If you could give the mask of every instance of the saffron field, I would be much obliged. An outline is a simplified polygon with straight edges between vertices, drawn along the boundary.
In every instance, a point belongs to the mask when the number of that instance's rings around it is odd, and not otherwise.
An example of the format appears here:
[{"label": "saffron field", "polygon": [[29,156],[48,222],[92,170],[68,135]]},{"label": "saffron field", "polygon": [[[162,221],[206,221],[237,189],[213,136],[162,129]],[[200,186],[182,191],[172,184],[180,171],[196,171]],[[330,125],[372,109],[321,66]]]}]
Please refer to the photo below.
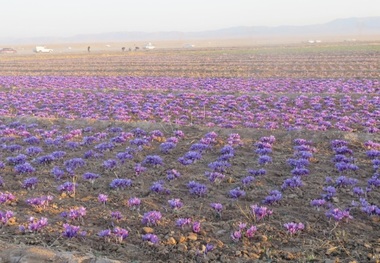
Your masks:
[{"label": "saffron field", "polygon": [[77,255],[86,254],[128,262],[324,262],[380,262],[380,103],[380,45],[375,43],[309,45],[187,50],[159,50],[152,52],[51,54],[0,56],[0,205],[1,239],[7,243],[0,246],[5,251],[11,246],[39,246],[58,251],[74,251]]}]

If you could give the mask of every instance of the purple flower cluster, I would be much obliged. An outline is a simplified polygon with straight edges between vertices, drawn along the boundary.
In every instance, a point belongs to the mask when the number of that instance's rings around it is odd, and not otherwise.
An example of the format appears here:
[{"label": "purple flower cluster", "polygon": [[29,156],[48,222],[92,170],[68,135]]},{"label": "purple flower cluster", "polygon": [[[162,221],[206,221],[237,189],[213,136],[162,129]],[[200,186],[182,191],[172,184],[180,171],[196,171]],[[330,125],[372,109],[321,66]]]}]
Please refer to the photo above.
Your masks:
[{"label": "purple flower cluster", "polygon": [[109,229],[105,230],[101,230],[98,234],[98,236],[104,238],[108,243],[113,237],[117,243],[121,243],[124,240],[129,236],[129,234],[128,230],[119,227],[115,227],[112,231]]},{"label": "purple flower cluster", "polygon": [[312,206],[317,208],[318,211],[319,209],[319,208],[324,206],[326,204],[326,200],[324,199],[315,199],[311,201],[310,204]]},{"label": "purple flower cluster", "polygon": [[32,146],[25,149],[25,154],[29,156],[35,156],[43,152],[42,148],[36,146]]},{"label": "purple flower cluster", "polygon": [[139,210],[140,204],[141,204],[141,200],[140,199],[136,197],[133,197],[129,199],[127,205],[133,210]]},{"label": "purple flower cluster", "polygon": [[350,215],[350,211],[348,209],[344,210],[340,210],[339,208],[334,208],[327,210],[325,214],[328,218],[332,218],[336,221],[339,221],[351,219],[354,218]]},{"label": "purple flower cluster", "polygon": [[322,198],[328,201],[330,201],[336,194],[336,188],[333,186],[327,186],[323,188],[324,194],[322,194]]},{"label": "purple flower cluster", "polygon": [[362,198],[360,199],[361,207],[361,211],[362,211],[371,216],[374,215],[380,216],[380,207],[376,205],[372,204],[369,203],[366,199]]},{"label": "purple flower cluster", "polygon": [[14,168],[15,172],[19,174],[27,174],[34,173],[36,170],[30,163],[26,162],[25,163],[16,165]]},{"label": "purple flower cluster", "polygon": [[235,188],[229,191],[229,197],[236,199],[238,199],[242,197],[245,197],[246,196],[246,192],[243,190],[239,188],[241,187],[236,187],[238,188]]},{"label": "purple flower cluster", "polygon": [[162,180],[154,182],[150,188],[150,191],[157,193],[166,194],[170,194],[170,190],[165,188],[164,186],[165,182]]},{"label": "purple flower cluster", "polygon": [[221,217],[221,214],[223,209],[223,205],[219,203],[211,203],[210,206],[214,209],[217,214],[217,217]]},{"label": "purple flower cluster", "polygon": [[123,164],[124,164],[126,160],[131,160],[133,159],[133,155],[130,152],[126,151],[124,152],[120,152],[116,154],[117,159]]},{"label": "purple flower cluster", "polygon": [[20,154],[14,157],[7,157],[6,160],[8,164],[14,166],[18,165],[23,164],[26,162],[27,158],[27,156],[23,154]]},{"label": "purple flower cluster", "polygon": [[257,231],[257,227],[253,225],[251,227],[247,228],[247,224],[245,223],[239,223],[238,228],[238,230],[236,230],[233,232],[232,232],[230,236],[234,242],[239,242],[244,235],[244,233],[246,237],[250,239],[253,238]]},{"label": "purple flower cluster", "polygon": [[51,172],[56,179],[58,180],[62,179],[65,175],[65,171],[60,168],[56,166],[51,170]]},{"label": "purple flower cluster", "polygon": [[268,205],[272,204],[277,203],[282,199],[282,193],[280,191],[276,190],[272,190],[269,194],[269,195],[265,197],[265,198],[262,202],[265,204],[270,204]]},{"label": "purple flower cluster", "polygon": [[[37,232],[44,228],[48,225],[48,219],[44,217],[42,217],[39,219],[32,217],[30,217],[28,221],[27,229],[31,232]],[[25,229],[23,226],[19,226],[19,230],[24,233]],[[24,231],[22,231],[23,229],[24,228]]]},{"label": "purple flower cluster", "polygon": [[117,178],[111,181],[113,182],[110,183],[110,187],[113,189],[119,190],[123,190],[127,188],[128,187],[132,186],[132,180],[128,179],[121,178]]},{"label": "purple flower cluster", "polygon": [[340,176],[336,179],[335,183],[336,187],[344,187],[342,188],[349,186],[353,186],[357,184],[358,180],[354,178],[349,178],[345,176],[341,175],[343,176]]},{"label": "purple flower cluster", "polygon": [[160,156],[156,155],[149,155],[143,160],[142,164],[144,165],[156,167],[158,166],[162,166],[164,164],[162,158]]},{"label": "purple flower cluster", "polygon": [[31,178],[27,178],[23,181],[22,186],[24,188],[28,190],[34,190],[36,187],[38,183],[38,178],[36,177],[29,177]]},{"label": "purple flower cluster", "polygon": [[163,143],[161,143],[159,147],[161,152],[164,154],[168,154],[176,147],[176,143],[171,141],[167,141]]},{"label": "purple flower cluster", "polygon": [[183,165],[188,165],[194,163],[202,158],[202,157],[201,153],[194,151],[189,151],[183,156],[179,158],[178,157],[178,162],[179,162]]},{"label": "purple flower cluster", "polygon": [[290,223],[286,223],[283,225],[286,229],[291,235],[296,234],[296,233],[301,231],[304,230],[304,224],[302,223],[288,222]]},{"label": "purple flower cluster", "polygon": [[191,195],[196,195],[200,197],[202,197],[206,196],[208,191],[207,186],[200,183],[194,181],[190,181],[187,185],[187,189],[188,188]]},{"label": "purple flower cluster", "polygon": [[105,160],[103,163],[103,168],[106,170],[112,170],[117,167],[117,161],[114,159],[107,159],[109,160]]},{"label": "purple flower cluster", "polygon": [[159,244],[159,239],[157,235],[151,234],[144,234],[146,235],[142,235],[142,240],[145,241],[149,242],[153,244]]},{"label": "purple flower cluster", "polygon": [[120,211],[112,211],[111,214],[111,218],[115,219],[117,222],[121,220],[122,219],[122,215]]},{"label": "purple flower cluster", "polygon": [[111,142],[105,142],[101,143],[95,146],[94,149],[102,153],[109,151],[112,151],[114,149],[115,145]]},{"label": "purple flower cluster", "polygon": [[86,164],[84,160],[81,158],[75,158],[65,161],[64,164],[66,169],[69,173],[73,173],[77,168],[82,167]]},{"label": "purple flower cluster", "polygon": [[284,181],[281,187],[282,190],[284,190],[288,188],[298,188],[303,186],[303,183],[300,176],[294,176],[292,177],[284,180]]},{"label": "purple flower cluster", "polygon": [[141,175],[143,173],[147,170],[147,168],[143,166],[139,163],[137,163],[137,165],[136,163],[134,167],[135,175],[137,176]]},{"label": "purple flower cluster", "polygon": [[63,183],[64,184],[58,186],[57,189],[58,191],[62,193],[65,192],[69,194],[70,195],[75,193],[75,189],[77,188],[77,184],[72,182],[67,182]]},{"label": "purple flower cluster", "polygon": [[192,218],[178,218],[176,221],[176,226],[181,228],[183,229],[187,226],[191,225],[192,220],[190,219]]},{"label": "purple flower cluster", "polygon": [[53,200],[53,196],[47,195],[49,196],[43,196],[36,198],[31,198],[26,200],[26,203],[34,207],[41,208],[46,208],[48,206],[49,202]]},{"label": "purple flower cluster", "polygon": [[270,216],[273,212],[273,211],[264,206],[259,206],[255,204],[250,206],[252,210],[252,214],[255,218],[257,221],[262,219],[267,216]]},{"label": "purple flower cluster", "polygon": [[158,211],[151,211],[144,213],[143,217],[141,221],[143,225],[150,226],[157,225],[160,220],[161,220],[162,216],[160,212]]},{"label": "purple flower cluster", "polygon": [[177,178],[181,177],[181,175],[177,170],[173,169],[169,170],[166,173],[166,179],[169,181],[171,181]]},{"label": "purple flower cluster", "polygon": [[225,175],[223,173],[219,173],[219,172],[214,171],[212,172],[205,172],[205,176],[209,179],[210,182],[218,184],[225,178]]},{"label": "purple flower cluster", "polygon": [[107,204],[106,203],[108,200],[108,196],[104,194],[99,194],[98,197],[98,201],[103,204]]},{"label": "purple flower cluster", "polygon": [[14,217],[14,213],[11,211],[0,211],[0,221],[1,225],[7,225],[8,221],[13,217]]},{"label": "purple flower cluster", "polygon": [[243,143],[239,134],[235,133],[231,133],[228,137],[227,142],[230,146],[236,147],[237,146],[242,146],[243,144]]},{"label": "purple flower cluster", "polygon": [[241,182],[243,186],[243,188],[247,188],[248,187],[254,182],[255,178],[255,177],[249,175],[249,176],[244,177],[241,181]]},{"label": "purple flower cluster", "polygon": [[85,180],[87,180],[91,182],[91,184],[94,184],[95,180],[101,177],[100,176],[99,174],[98,174],[87,172],[83,174],[82,178]]},{"label": "purple flower cluster", "polygon": [[257,141],[254,145],[256,148],[255,152],[259,155],[258,160],[259,165],[266,165],[270,163],[272,163],[272,157],[268,154],[271,154],[273,145],[274,144],[276,140],[274,136],[272,135],[268,137],[261,137],[258,142]]},{"label": "purple flower cluster", "polygon": [[82,231],[80,233],[80,226],[76,226],[72,225],[65,223],[67,224],[63,224],[63,228],[62,236],[66,237],[67,238],[72,238],[80,236],[85,236],[86,234],[86,232]]},{"label": "purple flower cluster", "polygon": [[85,207],[80,207],[78,208],[73,208],[71,209],[67,212],[63,212],[61,213],[61,217],[70,219],[71,220],[83,220],[83,219],[87,212]]},{"label": "purple flower cluster", "polygon": [[180,199],[176,198],[177,199],[172,199],[168,200],[168,202],[170,206],[173,210],[178,210],[183,207],[183,204]]},{"label": "purple flower cluster", "polygon": [[264,169],[262,168],[257,170],[253,169],[248,169],[248,173],[253,176],[257,177],[258,176],[266,175],[267,171]]},{"label": "purple flower cluster", "polygon": [[16,198],[13,194],[6,192],[5,193],[1,192],[0,193],[0,204],[9,203],[15,200],[16,200]]},{"label": "purple flower cluster", "polygon": [[209,132],[200,139],[199,143],[196,143],[190,146],[190,151],[189,151],[183,156],[177,159],[183,165],[189,165],[193,163],[194,163],[202,158],[202,153],[211,148],[213,144],[217,143],[216,142],[216,138],[219,136],[214,132]]}]

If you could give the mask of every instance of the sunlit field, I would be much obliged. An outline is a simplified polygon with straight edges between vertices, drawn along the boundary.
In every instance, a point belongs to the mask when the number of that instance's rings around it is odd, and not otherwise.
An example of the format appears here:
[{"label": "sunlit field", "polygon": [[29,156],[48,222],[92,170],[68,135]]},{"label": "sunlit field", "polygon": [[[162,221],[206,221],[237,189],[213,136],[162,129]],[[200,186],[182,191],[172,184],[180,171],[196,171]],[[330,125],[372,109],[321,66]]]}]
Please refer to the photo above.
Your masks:
[{"label": "sunlit field", "polygon": [[0,258],[9,257],[9,251],[23,245],[43,247],[55,252],[72,251],[76,256],[87,255],[118,260],[122,262],[313,262],[379,262],[380,253],[380,43],[356,43],[278,45],[249,47],[139,50],[131,52],[112,51],[0,55],[0,211],[1,231]]}]

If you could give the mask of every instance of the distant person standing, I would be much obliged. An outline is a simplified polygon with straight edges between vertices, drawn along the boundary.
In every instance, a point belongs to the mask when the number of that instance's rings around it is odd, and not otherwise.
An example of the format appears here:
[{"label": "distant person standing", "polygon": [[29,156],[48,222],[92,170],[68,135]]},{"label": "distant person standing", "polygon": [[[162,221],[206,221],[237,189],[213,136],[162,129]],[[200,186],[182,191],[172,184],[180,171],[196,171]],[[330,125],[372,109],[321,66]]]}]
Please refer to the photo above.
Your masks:
[{"label": "distant person standing", "polygon": [[125,51],[125,47],[122,47],[122,51],[124,52]]},{"label": "distant person standing", "polygon": [[87,49],[88,51],[89,53],[90,51],[90,47],[89,45]]}]

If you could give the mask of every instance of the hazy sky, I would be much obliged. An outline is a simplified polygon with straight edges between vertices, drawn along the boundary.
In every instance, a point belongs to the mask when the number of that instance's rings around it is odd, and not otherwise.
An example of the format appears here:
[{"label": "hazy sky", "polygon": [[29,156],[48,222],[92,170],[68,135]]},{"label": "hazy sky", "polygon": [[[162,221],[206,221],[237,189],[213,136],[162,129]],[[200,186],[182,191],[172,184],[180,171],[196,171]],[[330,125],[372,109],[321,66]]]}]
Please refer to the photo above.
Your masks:
[{"label": "hazy sky", "polygon": [[357,17],[380,16],[380,0],[142,0],[54,0],[3,0],[0,5],[0,38],[19,37],[60,36],[73,36],[79,34],[86,34],[125,31],[197,31],[226,28],[236,26],[257,26],[302,25],[328,22],[337,18]]}]

